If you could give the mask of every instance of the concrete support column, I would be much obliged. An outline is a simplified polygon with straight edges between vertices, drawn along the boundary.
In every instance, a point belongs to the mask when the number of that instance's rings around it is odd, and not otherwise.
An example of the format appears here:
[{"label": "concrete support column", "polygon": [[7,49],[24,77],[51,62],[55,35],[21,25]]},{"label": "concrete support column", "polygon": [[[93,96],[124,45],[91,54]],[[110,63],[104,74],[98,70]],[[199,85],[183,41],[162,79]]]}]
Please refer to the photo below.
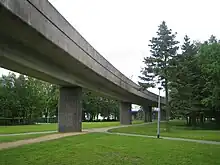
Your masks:
[{"label": "concrete support column", "polygon": [[144,106],[143,108],[144,114],[144,122],[149,122],[149,107],[148,106]]},{"label": "concrete support column", "polygon": [[161,121],[164,120],[164,114],[165,114],[163,110],[161,108],[161,116],[160,117]]},{"label": "concrete support column", "polygon": [[60,89],[60,93],[58,109],[58,131],[61,132],[80,132],[82,129],[82,88],[80,87],[61,87]]},{"label": "concrete support column", "polygon": [[121,102],[120,107],[120,123],[123,125],[128,125],[132,124],[132,120],[131,109],[131,103],[125,102]]},{"label": "concrete support column", "polygon": [[144,113],[144,122],[152,122],[152,107],[150,106],[145,106],[143,107]]},{"label": "concrete support column", "polygon": [[149,122],[152,122],[152,108],[153,107],[149,106]]}]

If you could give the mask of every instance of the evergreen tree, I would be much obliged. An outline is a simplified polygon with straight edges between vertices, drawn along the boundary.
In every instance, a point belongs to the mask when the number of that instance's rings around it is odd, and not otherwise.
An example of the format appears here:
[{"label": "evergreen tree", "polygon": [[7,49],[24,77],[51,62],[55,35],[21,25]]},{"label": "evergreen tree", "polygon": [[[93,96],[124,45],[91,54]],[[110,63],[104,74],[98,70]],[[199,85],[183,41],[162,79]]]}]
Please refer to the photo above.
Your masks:
[{"label": "evergreen tree", "polygon": [[168,76],[169,64],[171,62],[172,58],[176,56],[178,48],[177,44],[179,43],[179,42],[175,40],[176,36],[177,33],[172,33],[172,30],[168,28],[165,21],[163,21],[161,25],[160,24],[157,32],[157,36],[152,38],[152,40],[150,40],[151,44],[149,45],[151,49],[150,51],[151,53],[150,57],[145,57],[144,60],[145,66],[142,70],[141,72],[143,76],[139,76],[139,78],[144,82],[139,82],[140,85],[145,89],[151,87],[156,87],[157,84],[159,84],[163,87],[164,87],[166,95],[166,116],[167,120],[169,120],[170,114],[170,110],[168,107],[168,84],[169,80]]},{"label": "evergreen tree", "polygon": [[220,104],[219,100],[220,96],[220,44],[216,42],[212,42],[209,40],[208,46],[207,44],[203,44],[199,52],[199,61],[201,69],[202,75],[204,79],[202,91],[202,96],[201,101],[207,110],[211,110],[216,113],[217,113],[216,118],[217,123],[219,124],[220,122],[220,116],[219,114]]},{"label": "evergreen tree", "polygon": [[198,103],[197,98],[201,95],[197,95],[200,90],[198,90],[200,78],[199,75],[200,70],[198,66],[197,58],[196,53],[197,55],[197,48],[194,43],[193,45],[190,41],[190,38],[186,35],[184,38],[184,43],[181,48],[182,52],[182,53],[177,55],[173,60],[173,66],[169,73],[170,85],[169,83],[170,89],[170,105],[172,109],[172,111],[175,111],[175,114],[185,115],[192,111],[192,110],[196,110]]},{"label": "evergreen tree", "polygon": [[217,39],[216,36],[212,35],[211,35],[208,41],[208,43],[213,44],[213,43],[217,43]]}]

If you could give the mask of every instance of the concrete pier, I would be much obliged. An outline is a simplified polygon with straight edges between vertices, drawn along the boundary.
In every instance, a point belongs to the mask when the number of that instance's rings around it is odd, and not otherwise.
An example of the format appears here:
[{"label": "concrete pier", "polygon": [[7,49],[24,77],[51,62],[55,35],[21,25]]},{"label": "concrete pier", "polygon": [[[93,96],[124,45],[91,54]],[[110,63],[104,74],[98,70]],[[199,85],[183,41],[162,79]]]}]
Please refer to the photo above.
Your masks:
[{"label": "concrete pier", "polygon": [[132,124],[131,108],[131,103],[125,102],[121,102],[120,107],[120,123],[123,125],[128,125]]},{"label": "concrete pier", "polygon": [[145,106],[143,107],[144,113],[144,122],[152,122],[152,107],[150,106]]},{"label": "concrete pier", "polygon": [[58,112],[58,131],[61,132],[80,132],[82,129],[82,105],[82,88],[80,87],[61,87],[60,90],[60,94]]}]

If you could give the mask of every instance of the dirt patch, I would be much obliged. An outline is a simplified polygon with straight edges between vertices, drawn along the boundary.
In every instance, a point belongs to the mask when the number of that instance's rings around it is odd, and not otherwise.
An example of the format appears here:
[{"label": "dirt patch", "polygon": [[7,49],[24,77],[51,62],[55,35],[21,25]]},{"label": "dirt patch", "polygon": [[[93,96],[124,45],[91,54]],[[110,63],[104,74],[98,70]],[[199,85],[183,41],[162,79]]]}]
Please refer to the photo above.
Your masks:
[{"label": "dirt patch", "polygon": [[4,149],[17,147],[20,146],[27,144],[31,144],[40,142],[52,140],[61,138],[69,136],[74,136],[83,134],[87,134],[89,132],[85,132],[84,130],[84,132],[80,132],[68,133],[59,133],[48,135],[46,135],[41,137],[29,139],[23,140],[19,140],[14,142],[10,142],[0,143],[0,150]]}]

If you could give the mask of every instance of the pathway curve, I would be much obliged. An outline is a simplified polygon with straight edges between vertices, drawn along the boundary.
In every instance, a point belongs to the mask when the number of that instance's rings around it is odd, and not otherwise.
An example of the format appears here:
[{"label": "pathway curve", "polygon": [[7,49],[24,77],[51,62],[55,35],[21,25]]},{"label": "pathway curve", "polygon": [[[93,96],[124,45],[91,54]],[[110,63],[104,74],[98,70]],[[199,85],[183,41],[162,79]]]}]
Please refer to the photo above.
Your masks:
[{"label": "pathway curve", "polygon": [[[160,137],[160,139],[163,139],[176,141],[180,141],[193,142],[205,144],[209,144],[220,145],[220,142],[214,141],[203,140],[187,139],[183,138],[167,137]],[[158,138],[155,136],[144,135],[138,134],[134,134],[124,133],[120,133],[106,132],[106,133],[115,135],[130,136],[138,137],[153,138]]]},{"label": "pathway curve", "polygon": [[0,143],[0,150],[8,148],[12,148],[20,146],[27,144],[31,144],[40,142],[52,140],[61,138],[69,136],[74,136],[89,133],[87,132],[76,132],[74,133],[59,133],[55,134],[47,135],[41,137],[29,139],[15,141],[13,142],[8,142]]},{"label": "pathway curve", "polygon": [[9,136],[14,136],[25,135],[38,134],[42,134],[55,133],[59,131],[43,131],[41,132],[29,132],[21,133],[7,134],[0,134],[0,137]]},{"label": "pathway curve", "polygon": [[[82,134],[98,132],[106,132],[111,129],[125,127],[132,126],[134,125],[122,125],[118,126],[109,127],[101,128],[96,128],[86,129],[81,132],[68,133],[55,133],[57,132],[58,131],[53,131],[35,132],[24,133],[10,134],[1,134],[0,136],[17,136],[22,135],[37,134],[54,133],[56,134],[47,135],[35,138],[20,140],[12,142],[8,142],[0,143],[0,150],[8,148],[13,148],[27,144],[31,144],[40,142],[52,140],[61,138],[69,136],[81,135]],[[141,125],[148,124],[150,123],[145,123],[141,124],[134,124],[137,125]]]},{"label": "pathway curve", "polygon": [[[156,134],[155,136],[144,135],[138,134],[121,133],[111,132],[107,132],[110,130],[116,128],[125,127],[129,127],[127,126],[117,126],[115,127],[100,128],[94,129],[96,128],[89,130],[86,131],[91,132],[101,132],[111,134],[127,136],[141,137],[150,138],[157,138]],[[190,139],[184,138],[168,137],[160,137],[160,139],[161,139],[180,141],[193,142],[205,144],[209,144],[220,145],[220,142],[214,141],[202,140]],[[145,124],[130,125],[133,126],[149,124],[153,124],[151,123],[143,123]]]},{"label": "pathway curve", "polygon": [[[82,132],[70,133],[58,133],[44,136],[36,138],[23,140],[19,140],[14,142],[10,142],[0,143],[0,150],[8,148],[12,148],[28,144],[36,143],[46,141],[57,139],[69,136],[81,135],[82,134],[93,133],[97,132],[111,134],[125,136],[143,137],[148,138],[156,138],[156,136],[152,136],[136,134],[122,133],[117,133],[107,132],[111,129],[125,127],[143,125],[150,124],[152,123],[142,123],[144,124],[127,125],[123,125],[111,127],[99,128],[86,129]],[[201,140],[187,139],[183,138],[167,137],[162,137],[159,139],[163,139],[177,141],[182,141],[199,143],[204,144],[209,144],[220,145],[220,142],[214,141]],[[31,132],[31,133],[10,134],[4,135],[2,136],[11,136],[20,135],[35,134],[39,134],[39,132]],[[41,133],[49,133],[58,132],[56,131],[47,131],[43,132],[40,132]]]},{"label": "pathway curve", "polygon": [[110,130],[112,129],[125,127],[138,126],[150,124],[155,123],[153,122],[149,123],[145,123],[139,124],[127,125],[123,125],[108,127],[98,128],[94,128],[86,129],[84,130],[92,133],[93,132],[99,132],[106,133]]},{"label": "pathway curve", "polygon": [[[149,124],[155,123],[153,122],[150,123],[143,123],[139,124],[127,125],[121,125],[108,127],[96,128],[83,129],[83,131],[94,132],[106,132],[111,129],[125,127],[133,126],[137,126]],[[45,134],[52,133],[56,133],[59,131],[43,131],[39,132],[30,132],[16,133],[4,134],[0,134],[0,138],[2,136],[15,136],[24,135],[39,134]]]}]

